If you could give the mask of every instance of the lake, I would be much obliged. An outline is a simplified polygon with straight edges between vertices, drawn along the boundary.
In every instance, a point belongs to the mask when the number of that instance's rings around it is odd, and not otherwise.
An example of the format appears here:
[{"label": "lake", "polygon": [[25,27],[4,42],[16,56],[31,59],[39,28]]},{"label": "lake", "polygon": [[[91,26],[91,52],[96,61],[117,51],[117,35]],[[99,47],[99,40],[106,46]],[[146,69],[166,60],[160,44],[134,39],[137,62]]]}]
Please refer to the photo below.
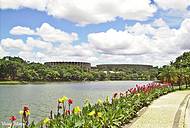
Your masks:
[{"label": "lake", "polygon": [[84,102],[84,100],[88,99],[91,103],[95,103],[99,98],[103,99],[107,96],[111,96],[116,92],[124,92],[128,89],[135,86],[137,84],[146,84],[152,82],[150,81],[100,81],[98,82],[55,82],[42,84],[38,84],[16,85],[1,85],[0,88],[0,121],[7,121],[9,116],[14,115],[18,116],[19,118],[19,111],[22,110],[23,105],[28,104],[31,110],[31,118],[37,120],[39,120],[43,118],[48,116],[50,111],[56,112],[57,102],[58,97],[67,96],[68,98],[72,98],[74,102],[73,106],[77,105],[82,106]]}]

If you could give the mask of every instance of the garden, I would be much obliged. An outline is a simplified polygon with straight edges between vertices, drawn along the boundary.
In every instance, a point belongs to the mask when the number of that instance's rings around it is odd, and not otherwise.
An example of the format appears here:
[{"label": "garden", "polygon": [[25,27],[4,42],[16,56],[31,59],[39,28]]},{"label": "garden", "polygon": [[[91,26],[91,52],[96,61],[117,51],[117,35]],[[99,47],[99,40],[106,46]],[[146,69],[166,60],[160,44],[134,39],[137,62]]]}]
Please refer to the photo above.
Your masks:
[{"label": "garden", "polygon": [[[117,128],[122,126],[125,124],[129,123],[132,119],[136,117],[138,112],[144,107],[148,106],[155,99],[161,96],[173,91],[171,84],[167,83],[163,84],[157,83],[152,83],[145,85],[136,85],[136,87],[126,90],[126,92],[115,93],[112,98],[108,97],[104,100],[100,99],[94,104],[92,104],[88,101],[85,102],[82,108],[78,106],[72,106],[74,101],[72,99],[65,96],[62,97],[57,100],[57,113],[50,112],[50,116],[46,118],[41,120],[40,122],[36,123],[34,121],[29,123],[30,110],[28,106],[24,106],[23,109],[19,112],[21,116],[22,120],[21,125],[17,127],[28,128]],[[10,118],[11,123],[10,128],[16,127],[17,116],[16,118],[13,114]]]}]

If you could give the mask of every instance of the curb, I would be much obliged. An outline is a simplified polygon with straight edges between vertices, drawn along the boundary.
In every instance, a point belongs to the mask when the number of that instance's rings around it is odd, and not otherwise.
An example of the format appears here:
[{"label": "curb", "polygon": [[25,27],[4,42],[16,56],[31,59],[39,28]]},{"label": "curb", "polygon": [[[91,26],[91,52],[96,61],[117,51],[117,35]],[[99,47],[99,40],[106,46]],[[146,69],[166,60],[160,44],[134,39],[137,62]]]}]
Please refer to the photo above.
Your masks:
[{"label": "curb", "polygon": [[190,94],[188,94],[188,96],[187,94],[181,103],[175,115],[175,116],[172,128],[184,128],[185,122],[186,112],[188,104],[190,98]]},{"label": "curb", "polygon": [[187,103],[186,108],[186,109],[184,117],[184,127],[186,128],[190,128],[190,95]]}]

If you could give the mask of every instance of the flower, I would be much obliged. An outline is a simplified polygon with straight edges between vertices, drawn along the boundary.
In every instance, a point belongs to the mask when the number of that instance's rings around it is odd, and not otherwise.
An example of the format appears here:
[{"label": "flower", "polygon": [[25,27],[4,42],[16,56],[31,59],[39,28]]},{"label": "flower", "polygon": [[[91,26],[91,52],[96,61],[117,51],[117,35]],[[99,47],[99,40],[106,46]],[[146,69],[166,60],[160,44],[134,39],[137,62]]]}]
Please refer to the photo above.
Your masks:
[{"label": "flower", "polygon": [[62,98],[59,98],[58,101],[60,104],[62,102]]},{"label": "flower", "polygon": [[73,104],[73,100],[71,99],[69,99],[68,102],[69,105]]},{"label": "flower", "polygon": [[23,115],[24,111],[20,110],[19,113],[21,115]]},{"label": "flower", "polygon": [[113,98],[116,98],[118,94],[116,93],[114,93]]},{"label": "flower", "polygon": [[120,97],[123,97],[125,95],[122,93],[120,93]]},{"label": "flower", "polygon": [[66,110],[66,115],[70,115],[70,110]]},{"label": "flower", "polygon": [[30,111],[28,110],[29,111],[25,111],[27,117],[28,116],[30,115]]},{"label": "flower", "polygon": [[13,116],[9,117],[9,120],[14,121],[17,119],[16,116]]},{"label": "flower", "polygon": [[98,99],[97,103],[100,105],[104,102],[100,99]]},{"label": "flower", "polygon": [[28,106],[24,106],[24,111],[28,111],[29,109],[29,107]]},{"label": "flower", "polygon": [[58,99],[59,104],[60,103],[64,103],[68,98],[65,96],[64,96]]},{"label": "flower", "polygon": [[43,121],[43,124],[49,124],[50,123],[50,119],[49,118],[45,118]]},{"label": "flower", "polygon": [[95,110],[92,111],[87,115],[91,116],[95,115],[96,111],[95,113]]},{"label": "flower", "polygon": [[73,110],[74,113],[76,114],[80,112],[81,112],[80,107],[78,106],[76,106]]},{"label": "flower", "polygon": [[98,112],[97,115],[98,117],[102,117],[102,113],[100,112]]}]

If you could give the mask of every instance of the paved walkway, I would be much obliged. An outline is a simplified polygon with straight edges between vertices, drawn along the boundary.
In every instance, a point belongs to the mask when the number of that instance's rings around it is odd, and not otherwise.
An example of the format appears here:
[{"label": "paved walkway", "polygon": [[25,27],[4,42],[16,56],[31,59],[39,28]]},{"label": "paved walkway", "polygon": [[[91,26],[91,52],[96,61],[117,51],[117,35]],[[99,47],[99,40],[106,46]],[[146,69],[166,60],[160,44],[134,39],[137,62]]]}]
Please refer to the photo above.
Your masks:
[{"label": "paved walkway", "polygon": [[131,124],[124,126],[124,128],[190,128],[190,91],[177,91],[161,97],[153,102],[140,117],[137,117],[136,121],[135,121]]}]

